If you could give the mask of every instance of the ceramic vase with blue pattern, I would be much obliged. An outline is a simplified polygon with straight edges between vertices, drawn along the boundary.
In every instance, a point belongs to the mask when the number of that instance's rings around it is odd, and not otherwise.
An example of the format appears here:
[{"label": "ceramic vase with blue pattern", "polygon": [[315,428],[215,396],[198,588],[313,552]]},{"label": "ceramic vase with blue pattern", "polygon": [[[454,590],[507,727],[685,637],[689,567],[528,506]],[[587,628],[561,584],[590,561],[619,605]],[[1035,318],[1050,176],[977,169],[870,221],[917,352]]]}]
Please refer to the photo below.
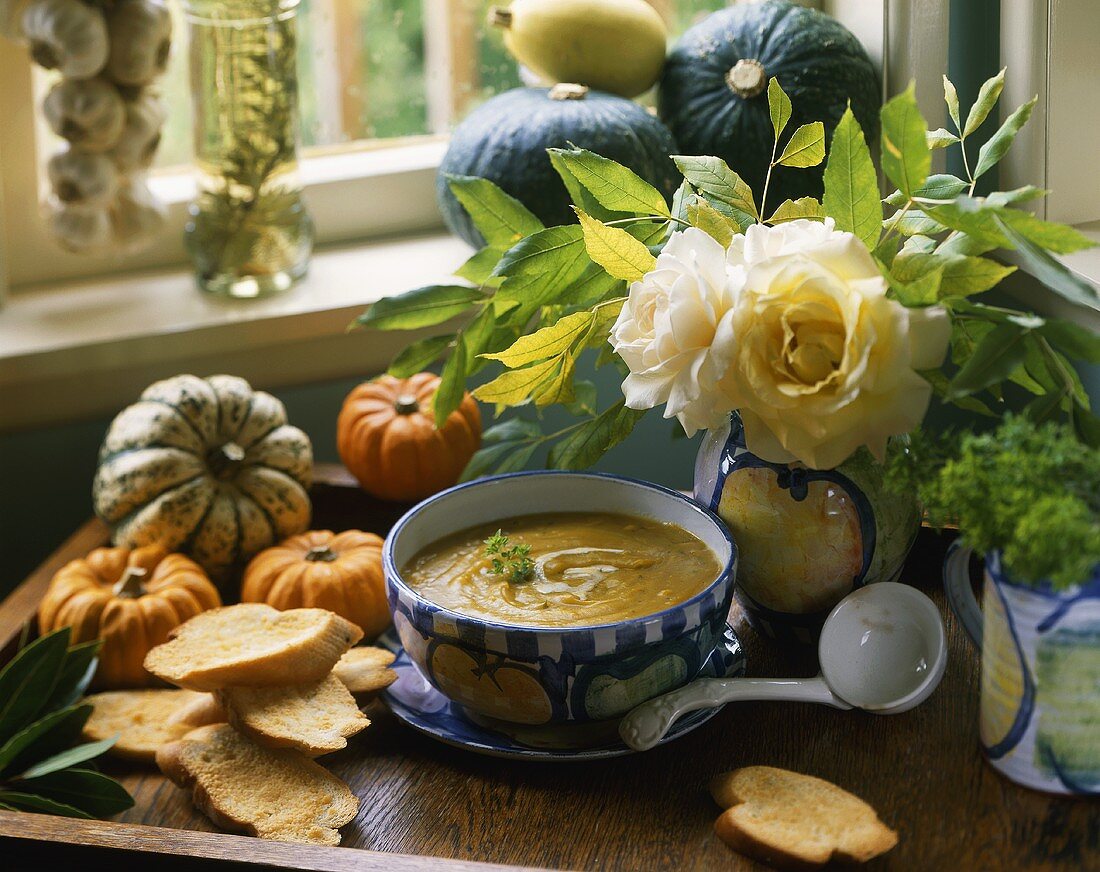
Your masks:
[{"label": "ceramic vase with blue pattern", "polygon": [[863,448],[835,470],[813,470],[798,464],[778,464],[764,461],[747,450],[741,420],[735,413],[726,427],[708,433],[696,457],[694,498],[724,519],[739,546],[740,559],[735,594],[753,627],[769,637],[811,645],[832,607],[855,588],[872,582],[896,580],[919,528],[920,515],[915,495],[891,493],[883,484],[882,467]]},{"label": "ceramic vase with blue pattern", "polygon": [[977,605],[967,572],[971,549],[956,544],[949,553],[943,572],[949,603],[982,653],[979,741],[990,764],[1015,783],[1052,793],[1100,796],[1100,565],[1085,584],[1066,590],[1056,590],[1047,582],[1034,587],[1017,581],[1005,568],[999,551],[986,556],[982,609]]}]

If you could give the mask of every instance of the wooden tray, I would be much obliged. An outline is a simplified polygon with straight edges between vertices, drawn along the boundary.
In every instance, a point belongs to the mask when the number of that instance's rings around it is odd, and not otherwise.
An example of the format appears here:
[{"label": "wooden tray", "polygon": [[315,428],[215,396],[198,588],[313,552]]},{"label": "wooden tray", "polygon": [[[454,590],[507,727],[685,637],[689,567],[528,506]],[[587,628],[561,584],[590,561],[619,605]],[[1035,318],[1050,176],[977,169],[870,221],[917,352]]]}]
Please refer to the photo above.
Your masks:
[{"label": "wooden tray", "polygon": [[[111,822],[84,822],[40,815],[0,812],[5,868],[70,858],[86,863],[93,853],[113,862],[155,858],[156,869],[195,868],[198,860],[322,870],[476,869],[482,861],[525,867],[625,870],[751,869],[760,867],[728,850],[711,832],[718,811],[704,788],[713,774],[747,764],[771,764],[827,778],[865,798],[901,834],[898,847],[869,868],[905,870],[1100,869],[1100,808],[1092,802],[1052,797],[1022,789],[1000,778],[980,757],[977,738],[978,660],[954,618],[946,613],[951,658],[942,685],[927,703],[910,713],[891,717],[788,703],[754,703],[731,706],[690,735],[646,754],[599,762],[551,765],[494,759],[446,747],[398,723],[379,702],[367,709],[373,724],[344,751],[324,758],[325,765],[351,784],[361,801],[359,816],[344,831],[342,848],[315,848],[218,833],[182,792],[155,771],[105,764],[135,796],[136,807]],[[315,526],[386,531],[403,508],[370,500],[337,468],[320,468],[315,493]],[[106,529],[95,520],[83,526],[0,606],[0,647],[8,657],[53,573],[64,563],[106,542]],[[784,652],[755,636],[736,609],[730,617],[746,646],[750,676],[812,675],[817,671],[813,653]],[[923,530],[904,578],[926,591],[945,609],[939,580],[944,541]]]}]

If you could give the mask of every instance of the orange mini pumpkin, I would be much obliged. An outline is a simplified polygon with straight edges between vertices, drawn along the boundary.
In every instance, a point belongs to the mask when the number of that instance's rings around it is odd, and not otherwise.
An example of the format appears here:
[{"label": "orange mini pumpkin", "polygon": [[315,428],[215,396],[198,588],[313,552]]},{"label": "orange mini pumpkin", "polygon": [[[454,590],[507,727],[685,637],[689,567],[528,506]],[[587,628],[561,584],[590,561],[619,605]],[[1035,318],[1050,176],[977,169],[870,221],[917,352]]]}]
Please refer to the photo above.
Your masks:
[{"label": "orange mini pumpkin", "polygon": [[337,423],[337,440],[339,453],[345,465],[366,491],[379,498],[398,501],[416,501],[455,484],[464,468],[480,445],[481,419],[476,401],[466,392],[459,407],[446,419],[442,428],[436,429],[432,409],[432,400],[440,381],[438,376],[424,371],[404,380],[386,375],[358,386],[346,398]]},{"label": "orange mini pumpkin", "polygon": [[241,601],[264,603],[280,610],[308,607],[328,609],[360,626],[366,638],[374,638],[388,626],[391,620],[386,595],[381,553],[384,540],[372,533],[350,530],[337,534],[324,530],[303,533],[265,550],[252,559],[243,575]]},{"label": "orange mini pumpkin", "polygon": [[95,549],[84,558],[69,562],[53,578],[37,610],[40,635],[69,625],[73,644],[102,639],[94,685],[99,688],[122,688],[147,686],[159,683],[142,666],[146,653],[152,648],[166,641],[171,631],[195,615],[221,605],[219,593],[200,566],[182,554],[167,552],[158,544],[137,548],[119,547]]}]

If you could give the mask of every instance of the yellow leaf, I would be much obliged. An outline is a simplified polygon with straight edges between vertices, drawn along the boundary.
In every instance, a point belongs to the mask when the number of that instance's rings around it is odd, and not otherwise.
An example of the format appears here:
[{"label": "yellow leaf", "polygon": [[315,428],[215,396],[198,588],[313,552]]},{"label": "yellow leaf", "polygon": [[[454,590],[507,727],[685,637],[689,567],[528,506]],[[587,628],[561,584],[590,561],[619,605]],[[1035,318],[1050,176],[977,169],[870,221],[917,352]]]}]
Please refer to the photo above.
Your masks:
[{"label": "yellow leaf", "polygon": [[551,359],[521,369],[507,370],[498,377],[474,390],[473,395],[479,400],[504,406],[520,405],[528,401],[539,387],[553,375],[557,367],[558,358]]},{"label": "yellow leaf", "polygon": [[556,403],[569,403],[574,399],[573,380],[574,376],[575,360],[566,354],[561,361],[561,365],[554,377],[535,393],[534,398],[537,407],[541,408]]},{"label": "yellow leaf", "polygon": [[820,164],[825,159],[825,142],[824,127],[822,122],[813,122],[799,127],[794,133],[784,149],[777,163],[782,166],[806,168]]},{"label": "yellow leaf", "polygon": [[521,337],[507,349],[501,352],[480,355],[483,357],[500,361],[510,368],[521,367],[539,360],[558,355],[568,349],[590,325],[593,317],[591,311],[582,311],[565,316],[553,324]]},{"label": "yellow leaf", "polygon": [[740,227],[730,219],[720,213],[704,199],[697,197],[687,206],[687,216],[690,223],[694,226],[702,230],[717,241],[724,247],[728,247],[734,235],[740,232]]},{"label": "yellow leaf", "polygon": [[812,197],[804,197],[796,200],[787,200],[780,204],[768,220],[772,225],[788,221],[800,219],[822,220],[826,216],[821,203]]},{"label": "yellow leaf", "polygon": [[632,282],[639,280],[655,266],[656,259],[644,244],[622,229],[605,225],[578,209],[577,212],[584,236],[586,248],[591,259],[605,269],[610,276]]},{"label": "yellow leaf", "polygon": [[608,340],[610,331],[620,315],[625,300],[621,299],[598,307],[593,310],[593,321],[586,339],[585,347],[591,348],[603,346]]}]

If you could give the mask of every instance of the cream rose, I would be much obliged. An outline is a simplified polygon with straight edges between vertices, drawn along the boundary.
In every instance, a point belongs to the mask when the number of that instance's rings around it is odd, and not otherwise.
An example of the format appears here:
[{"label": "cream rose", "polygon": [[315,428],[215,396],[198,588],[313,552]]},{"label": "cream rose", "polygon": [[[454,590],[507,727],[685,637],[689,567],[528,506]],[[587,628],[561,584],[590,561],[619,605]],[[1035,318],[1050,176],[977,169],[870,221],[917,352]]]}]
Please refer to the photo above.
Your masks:
[{"label": "cream rose", "polygon": [[628,298],[611,332],[609,341],[631,370],[622,386],[628,408],[646,409],[665,404],[665,418],[677,417],[688,434],[722,423],[734,407],[719,386],[731,358],[733,308],[745,274],[744,267],[729,265],[724,247],[704,232],[694,228],[673,234],[658,257],[655,268],[630,287]]},{"label": "cream rose", "polygon": [[950,332],[946,314],[941,308],[909,309],[886,297],[887,284],[866,247],[854,234],[837,231],[831,218],[823,222],[799,220],[775,227],[756,225],[734,239],[727,254],[731,274],[744,271],[744,283],[732,312],[728,359],[714,366],[721,371],[719,390],[731,407],[741,410],[748,449],[769,462],[800,461],[813,468],[835,468],[863,444],[879,459],[883,459],[888,436],[909,432],[922,420],[930,399],[930,385],[914,371],[939,366],[946,351]]}]

